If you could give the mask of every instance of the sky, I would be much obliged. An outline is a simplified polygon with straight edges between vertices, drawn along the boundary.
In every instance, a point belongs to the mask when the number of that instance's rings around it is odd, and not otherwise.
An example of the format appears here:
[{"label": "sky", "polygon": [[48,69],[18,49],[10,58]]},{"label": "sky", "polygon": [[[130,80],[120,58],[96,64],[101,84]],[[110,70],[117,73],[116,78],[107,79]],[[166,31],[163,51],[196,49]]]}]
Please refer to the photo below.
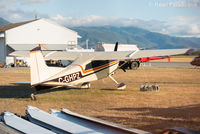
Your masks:
[{"label": "sky", "polygon": [[31,20],[35,19],[35,14],[39,18],[46,18],[68,27],[79,26],[103,26],[107,25],[114,26],[135,26],[155,32],[172,35],[172,36],[187,37],[200,37],[200,0],[0,0],[0,17],[1,17],[13,23]]}]

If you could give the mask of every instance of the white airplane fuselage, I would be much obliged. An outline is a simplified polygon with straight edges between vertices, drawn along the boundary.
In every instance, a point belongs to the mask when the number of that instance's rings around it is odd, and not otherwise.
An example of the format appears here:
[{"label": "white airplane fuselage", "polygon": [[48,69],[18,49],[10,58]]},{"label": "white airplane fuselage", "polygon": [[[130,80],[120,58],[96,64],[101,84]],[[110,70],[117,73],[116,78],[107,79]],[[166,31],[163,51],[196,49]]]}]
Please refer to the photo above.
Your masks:
[{"label": "white airplane fuselage", "polygon": [[107,77],[113,72],[117,69],[119,61],[117,60],[113,60],[115,61],[109,61],[108,63],[97,66],[97,67],[85,70],[85,68],[83,65],[79,65],[73,64],[68,66],[61,71],[62,73],[61,75],[60,73],[54,76],[55,77],[50,79],[52,80],[48,81],[45,81],[39,85],[55,86],[53,85],[62,86],[74,86],[83,83],[98,80]]},{"label": "white airplane fuselage", "polygon": [[113,72],[117,69],[119,62],[118,60],[107,60],[85,61],[81,64],[77,64],[76,60],[66,67],[65,68],[61,67],[49,67],[45,64],[44,59],[43,57],[42,59],[42,55],[41,51],[33,51],[35,52],[31,52],[31,57],[32,61],[31,66],[31,84],[33,87],[40,86],[76,86],[76,85],[96,80],[101,79],[107,77]]}]

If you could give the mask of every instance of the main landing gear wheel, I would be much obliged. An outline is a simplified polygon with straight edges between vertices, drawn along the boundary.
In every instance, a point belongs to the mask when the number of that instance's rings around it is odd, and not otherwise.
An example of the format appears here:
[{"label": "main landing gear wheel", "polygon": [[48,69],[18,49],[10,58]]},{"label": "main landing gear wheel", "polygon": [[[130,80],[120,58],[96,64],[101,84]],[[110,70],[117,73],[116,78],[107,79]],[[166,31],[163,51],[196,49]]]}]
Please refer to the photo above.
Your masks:
[{"label": "main landing gear wheel", "polygon": [[111,79],[112,80],[117,84],[117,89],[120,90],[124,90],[126,88],[126,84],[122,82],[123,83],[118,83],[110,74],[109,76]]},{"label": "main landing gear wheel", "polygon": [[135,70],[140,66],[140,65],[139,61],[134,61],[130,63],[129,68]]},{"label": "main landing gear wheel", "polygon": [[126,88],[126,84],[122,82],[123,83],[118,84],[117,89],[120,90],[124,90]]},{"label": "main landing gear wheel", "polygon": [[92,85],[88,82],[86,82],[82,84],[81,87],[83,89],[89,89],[91,86]]}]

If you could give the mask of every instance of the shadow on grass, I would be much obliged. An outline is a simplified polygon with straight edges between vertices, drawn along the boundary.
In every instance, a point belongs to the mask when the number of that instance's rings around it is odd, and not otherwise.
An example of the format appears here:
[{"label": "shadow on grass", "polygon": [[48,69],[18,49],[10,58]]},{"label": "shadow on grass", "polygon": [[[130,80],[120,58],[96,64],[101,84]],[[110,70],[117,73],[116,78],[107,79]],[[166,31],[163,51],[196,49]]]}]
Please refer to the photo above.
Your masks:
[{"label": "shadow on grass", "polygon": [[150,116],[158,117],[169,118],[179,118],[190,119],[194,117],[200,117],[200,113],[196,111],[200,111],[200,104],[195,104],[197,105],[191,105],[178,107],[162,108],[153,108],[149,107],[139,108],[113,108],[109,110],[115,110],[124,112],[127,111],[131,112],[132,111],[137,111],[137,114],[135,115]]},{"label": "shadow on grass", "polygon": [[122,91],[124,90],[119,90],[115,88],[103,88],[99,90],[110,91]]},{"label": "shadow on grass", "polygon": [[[115,110],[120,112],[121,113],[129,114],[130,116],[130,117],[121,117],[97,116],[97,118],[102,118],[100,119],[108,120],[113,122],[118,123],[132,127],[152,132],[156,132],[157,133],[169,128],[180,127],[190,128],[193,129],[200,130],[200,118],[199,120],[200,115],[199,110],[200,112],[200,104],[195,104],[197,105],[192,105],[176,107],[164,108],[153,108],[149,107],[139,108],[112,108],[108,110]],[[134,115],[134,118],[132,118],[131,119],[131,115]]]},{"label": "shadow on grass", "polygon": [[4,85],[6,86],[0,86],[0,98],[28,98],[31,96],[29,95],[33,93],[36,94],[43,94],[45,93],[59,91],[72,89],[70,88],[62,87],[50,89],[45,89],[38,91],[33,90],[31,87],[32,86],[24,85],[16,85],[10,86]]}]

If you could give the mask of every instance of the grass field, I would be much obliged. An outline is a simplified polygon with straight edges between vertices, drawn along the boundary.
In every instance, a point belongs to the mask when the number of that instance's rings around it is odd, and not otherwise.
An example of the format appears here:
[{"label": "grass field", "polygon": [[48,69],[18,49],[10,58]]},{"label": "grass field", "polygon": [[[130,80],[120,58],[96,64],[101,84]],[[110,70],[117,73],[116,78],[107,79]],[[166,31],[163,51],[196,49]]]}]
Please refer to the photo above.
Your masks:
[{"label": "grass field", "polygon": [[[128,70],[125,74],[122,70],[118,70],[114,76],[119,81],[127,83],[127,89],[120,91],[116,90],[114,82],[108,78],[93,82],[91,83],[93,88],[84,90],[72,89],[67,90],[63,88],[55,90],[48,90],[51,92],[42,91],[37,94],[37,101],[30,101],[29,95],[32,91],[30,87],[26,86],[16,86],[9,84],[18,81],[29,81],[29,69],[0,69],[0,112],[7,111],[24,115],[25,111],[27,105],[35,106],[48,112],[51,108],[60,110],[60,108],[66,108],[72,111],[82,114],[95,117],[130,127],[157,133],[167,128],[183,127],[200,130],[200,69],[190,68],[162,68],[150,67],[142,68],[142,67],[137,70]],[[139,91],[140,86],[145,82],[149,82],[153,83],[156,82],[160,88],[160,92],[143,92]]]},{"label": "grass field", "polygon": [[[197,57],[197,54],[196,56],[194,55],[185,56],[181,55],[179,56],[171,56],[170,61],[171,62],[190,62],[195,58],[193,57]],[[160,60],[153,60],[150,62],[168,62],[168,59],[162,59]]]}]

